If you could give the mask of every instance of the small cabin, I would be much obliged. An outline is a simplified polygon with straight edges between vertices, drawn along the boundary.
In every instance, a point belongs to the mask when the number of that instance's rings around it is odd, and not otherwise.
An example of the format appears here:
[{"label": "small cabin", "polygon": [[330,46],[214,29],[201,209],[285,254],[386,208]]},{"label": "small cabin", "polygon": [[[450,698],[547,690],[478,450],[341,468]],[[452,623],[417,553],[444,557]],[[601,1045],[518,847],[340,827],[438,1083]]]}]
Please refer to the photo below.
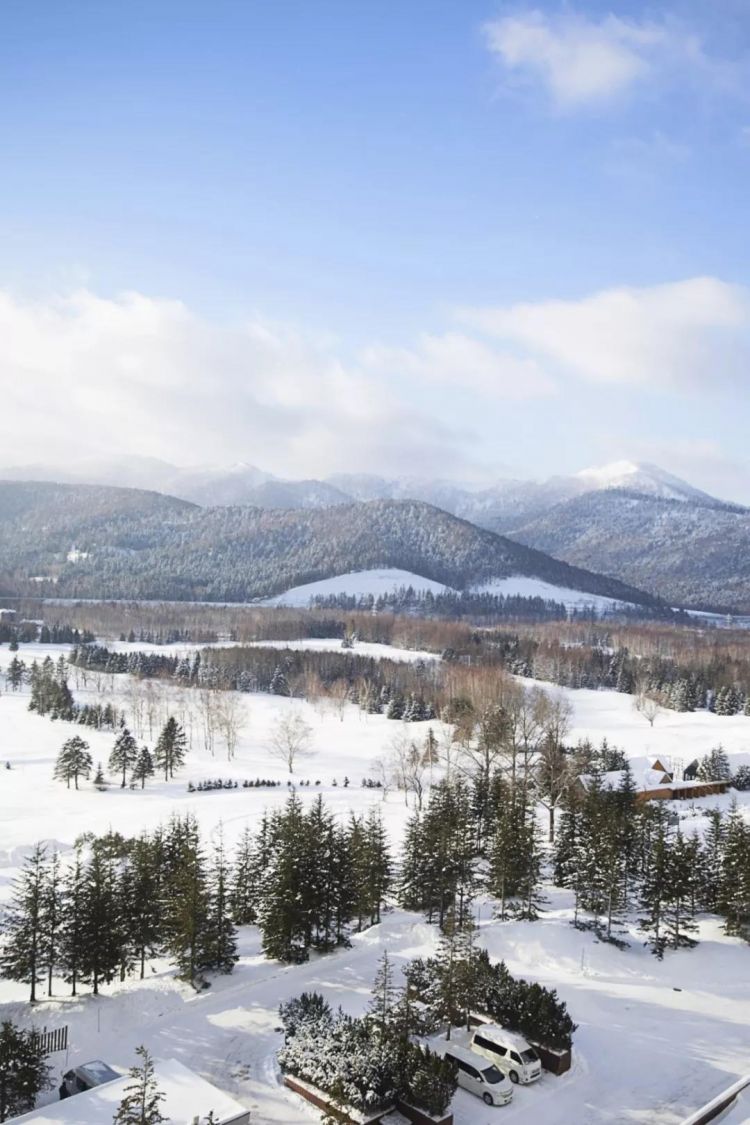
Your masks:
[{"label": "small cabin", "polygon": [[[642,771],[633,770],[632,776],[636,791],[636,800],[641,801],[666,800],[690,800],[727,792],[731,782],[724,780],[677,779],[671,768],[666,767],[660,759],[656,758]],[[607,771],[602,775],[603,789],[618,790],[623,782],[624,770]],[[591,775],[579,775],[578,783],[583,792],[587,791],[591,780]]]}]

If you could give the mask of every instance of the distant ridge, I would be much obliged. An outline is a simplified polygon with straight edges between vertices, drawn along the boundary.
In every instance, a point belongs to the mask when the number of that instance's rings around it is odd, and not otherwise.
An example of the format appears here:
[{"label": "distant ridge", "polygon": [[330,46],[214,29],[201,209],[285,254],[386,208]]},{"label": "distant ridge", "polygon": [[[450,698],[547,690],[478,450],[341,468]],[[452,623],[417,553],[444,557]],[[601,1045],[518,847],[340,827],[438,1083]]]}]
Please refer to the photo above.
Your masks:
[{"label": "distant ridge", "polygon": [[266,510],[249,507],[201,508],[180,499],[142,490],[36,482],[0,482],[0,590],[23,593],[53,592],[64,597],[176,598],[239,601],[271,596],[295,586],[349,572],[384,567],[407,571],[457,589],[516,575],[537,578],[552,585],[647,606],[659,604],[654,597],[618,581],[563,563],[541,552],[488,531],[421,501],[380,500],[309,510]]}]

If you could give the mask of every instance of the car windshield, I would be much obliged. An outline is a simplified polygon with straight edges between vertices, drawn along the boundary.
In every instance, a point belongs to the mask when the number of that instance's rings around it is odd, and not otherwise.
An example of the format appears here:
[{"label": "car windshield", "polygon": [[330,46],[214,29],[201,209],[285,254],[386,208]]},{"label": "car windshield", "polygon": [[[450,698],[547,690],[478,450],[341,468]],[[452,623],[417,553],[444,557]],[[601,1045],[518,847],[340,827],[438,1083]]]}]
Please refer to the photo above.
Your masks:
[{"label": "car windshield", "polygon": [[521,1052],[521,1056],[525,1064],[534,1062],[538,1060],[538,1056],[533,1049],[528,1049]]},{"label": "car windshield", "polygon": [[496,1084],[503,1081],[503,1076],[496,1066],[491,1066],[482,1071],[485,1082],[492,1084]]}]

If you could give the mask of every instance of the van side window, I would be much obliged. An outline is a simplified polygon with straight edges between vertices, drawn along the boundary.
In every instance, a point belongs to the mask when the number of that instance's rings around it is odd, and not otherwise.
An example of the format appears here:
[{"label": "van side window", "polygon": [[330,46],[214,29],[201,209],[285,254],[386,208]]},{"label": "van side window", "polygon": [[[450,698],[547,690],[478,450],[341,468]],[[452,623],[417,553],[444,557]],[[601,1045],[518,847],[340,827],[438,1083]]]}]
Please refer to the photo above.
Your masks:
[{"label": "van side window", "polygon": [[503,1049],[500,1048],[490,1040],[475,1033],[474,1039],[474,1043],[482,1048],[491,1050],[494,1052],[504,1053]]},{"label": "van side window", "polygon": [[459,1069],[472,1078],[479,1078],[479,1072],[473,1067],[460,1059],[455,1059]]},{"label": "van side window", "polygon": [[521,1058],[516,1052],[512,1051],[510,1053],[511,1060],[515,1062],[520,1064],[521,1062]]}]

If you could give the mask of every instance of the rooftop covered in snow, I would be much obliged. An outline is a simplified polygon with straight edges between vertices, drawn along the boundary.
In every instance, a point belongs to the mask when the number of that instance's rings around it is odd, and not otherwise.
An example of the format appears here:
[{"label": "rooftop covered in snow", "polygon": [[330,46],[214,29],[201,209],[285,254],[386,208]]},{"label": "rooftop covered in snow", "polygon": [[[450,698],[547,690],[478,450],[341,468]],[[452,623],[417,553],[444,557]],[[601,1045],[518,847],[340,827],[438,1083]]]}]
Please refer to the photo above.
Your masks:
[{"label": "rooftop covered in snow", "polygon": [[[166,1095],[159,1108],[172,1125],[193,1125],[198,1122],[202,1123],[212,1110],[219,1125],[248,1125],[250,1111],[175,1059],[155,1063],[155,1077],[158,1088]],[[101,1125],[112,1120],[123,1097],[124,1088],[132,1081],[127,1075],[90,1090],[40,1108],[16,1118],[10,1119],[13,1124],[38,1125]]]}]

